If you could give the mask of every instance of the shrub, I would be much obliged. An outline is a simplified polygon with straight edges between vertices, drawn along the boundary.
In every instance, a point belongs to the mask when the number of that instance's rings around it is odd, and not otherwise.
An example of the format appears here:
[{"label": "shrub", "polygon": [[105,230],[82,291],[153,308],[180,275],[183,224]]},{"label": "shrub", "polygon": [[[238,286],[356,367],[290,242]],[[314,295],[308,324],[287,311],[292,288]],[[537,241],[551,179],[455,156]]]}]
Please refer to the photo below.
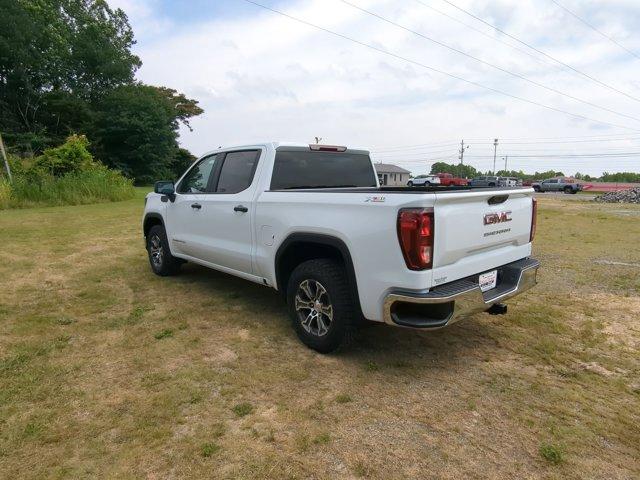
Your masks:
[{"label": "shrub", "polygon": [[36,159],[35,166],[56,177],[60,177],[67,174],[91,169],[95,163],[87,148],[90,144],[84,135],[72,135],[66,139],[65,143],[57,147],[46,149],[42,155]]},{"label": "shrub", "polygon": [[86,149],[88,142],[84,136],[70,136],[66,143],[58,147],[46,150],[44,155],[35,159],[18,160],[14,157],[10,159],[13,175],[13,183],[0,179],[0,209],[23,207],[59,205],[74,205],[131,199],[135,195],[132,180],[125,178],[120,172],[113,170],[94,160]]}]

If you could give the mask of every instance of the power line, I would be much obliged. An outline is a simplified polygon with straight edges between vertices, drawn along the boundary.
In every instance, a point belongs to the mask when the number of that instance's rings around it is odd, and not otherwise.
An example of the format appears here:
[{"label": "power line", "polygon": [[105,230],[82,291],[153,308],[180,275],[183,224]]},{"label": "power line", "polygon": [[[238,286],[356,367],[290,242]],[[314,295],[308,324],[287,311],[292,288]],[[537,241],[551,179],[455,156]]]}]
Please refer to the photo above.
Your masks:
[{"label": "power line", "polygon": [[633,51],[621,44],[613,38],[607,35],[593,25],[570,10],[566,7],[555,0],[551,0],[553,3],[565,11],[585,25],[616,45],[628,53],[637,58],[640,59],[640,56]]},{"label": "power line", "polygon": [[[580,136],[568,136],[554,137],[521,137],[505,138],[505,140],[560,140],[564,139],[568,140],[573,139],[577,139],[592,138],[590,139],[605,138],[618,137],[622,136],[629,135],[629,133],[619,133],[615,134],[590,135]],[[484,140],[488,137],[483,137],[471,139],[474,140]]]},{"label": "power line", "polygon": [[532,58],[540,63],[557,66],[527,51],[498,38],[492,36],[483,31],[448,14],[432,6],[425,3],[420,0],[413,0],[425,7],[462,25],[492,40],[503,44],[515,50]]},{"label": "power line", "polygon": [[375,149],[370,150],[370,153],[391,153],[395,151],[401,151],[419,149],[423,150],[424,149],[434,149],[441,148],[449,146],[452,147],[458,144],[456,143],[450,143],[446,144],[429,146],[428,144],[422,145],[417,145],[405,147],[391,147],[387,148]]},{"label": "power line", "polygon": [[[521,137],[505,138],[500,140],[506,145],[523,145],[554,144],[591,143],[629,141],[640,141],[640,136],[630,137],[621,137],[630,135],[627,133],[614,134],[591,136],[563,137]],[[370,153],[382,153],[418,149],[423,149],[440,148],[446,146],[456,146],[459,142],[451,141],[419,144],[387,146],[370,150]],[[487,138],[476,137],[467,139],[477,145],[493,145],[489,142],[483,142]],[[522,140],[532,140],[530,141],[520,141]]]},{"label": "power line", "polygon": [[409,59],[400,55],[360,41],[343,34],[336,32],[283,12],[257,2],[253,0],[243,0],[246,2],[290,19],[295,21],[357,44],[386,55],[449,77],[514,99],[560,113],[584,120],[614,127],[635,131],[640,131],[634,128],[597,120],[583,115],[573,113],[547,105],[496,89],[442,70],[427,65],[417,61]]},{"label": "power line", "polygon": [[625,114],[574,96],[531,79],[525,76],[481,59],[464,51],[404,26],[383,16],[354,4],[347,0],[339,0],[343,3],[351,7],[396,27],[420,37],[442,47],[471,59],[484,65],[527,82],[536,86],[571,99],[589,106],[640,122],[640,118]]},{"label": "power line", "polygon": [[407,157],[405,156],[414,156],[418,155],[422,156],[427,155],[437,155],[446,153],[450,152],[454,149],[453,149],[441,150],[442,151],[410,152],[404,153],[400,152],[395,154],[381,154],[374,152],[369,152],[377,157],[384,158],[396,158],[399,156]]},{"label": "power line", "polygon": [[512,145],[522,145],[545,144],[560,144],[583,143],[590,143],[611,142],[628,141],[626,140],[636,141],[640,140],[640,137],[628,137],[630,138],[603,139],[581,140],[572,140],[550,141],[537,141],[529,142],[511,141],[505,142],[505,144]]},{"label": "power line", "polygon": [[508,37],[511,38],[544,56],[582,76],[602,86],[634,100],[640,103],[640,99],[636,97],[605,83],[590,75],[581,71],[574,67],[554,57],[523,41],[486,21],[472,13],[456,5],[448,0],[441,0],[459,10]]},{"label": "power line", "polygon": [[[582,154],[566,154],[562,153],[554,154],[530,155],[522,155],[514,154],[509,156],[520,158],[580,158],[584,157],[597,158],[626,157],[633,157],[640,156],[640,152],[623,152],[619,153],[604,153]],[[469,155],[468,158],[493,158],[492,156],[482,155]]]}]

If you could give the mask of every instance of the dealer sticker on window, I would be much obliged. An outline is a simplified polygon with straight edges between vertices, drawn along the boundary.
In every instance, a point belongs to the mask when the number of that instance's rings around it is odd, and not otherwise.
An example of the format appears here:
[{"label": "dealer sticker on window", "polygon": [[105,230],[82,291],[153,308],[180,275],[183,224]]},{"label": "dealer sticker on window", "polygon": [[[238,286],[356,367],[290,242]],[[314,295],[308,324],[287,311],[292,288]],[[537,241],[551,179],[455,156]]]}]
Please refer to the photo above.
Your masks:
[{"label": "dealer sticker on window", "polygon": [[489,290],[496,287],[497,281],[497,270],[492,270],[494,271],[487,272],[479,275],[479,284],[482,292]]}]

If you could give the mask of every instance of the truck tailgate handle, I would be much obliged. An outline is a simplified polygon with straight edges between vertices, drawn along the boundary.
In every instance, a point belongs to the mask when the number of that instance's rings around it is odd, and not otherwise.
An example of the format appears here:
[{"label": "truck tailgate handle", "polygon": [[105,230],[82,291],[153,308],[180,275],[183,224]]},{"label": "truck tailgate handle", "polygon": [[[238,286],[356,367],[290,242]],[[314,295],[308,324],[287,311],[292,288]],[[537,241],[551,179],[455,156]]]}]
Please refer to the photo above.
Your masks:
[{"label": "truck tailgate handle", "polygon": [[202,208],[201,204],[197,203],[193,203],[192,205],[191,203],[191,207],[194,209],[198,209],[198,210]]},{"label": "truck tailgate handle", "polygon": [[498,196],[493,196],[489,198],[487,202],[488,202],[489,205],[493,205],[503,203],[508,199],[509,195],[496,195]]},{"label": "truck tailgate handle", "polygon": [[248,208],[242,205],[238,205],[234,207],[234,211],[238,212],[242,212],[244,213],[248,212]]}]

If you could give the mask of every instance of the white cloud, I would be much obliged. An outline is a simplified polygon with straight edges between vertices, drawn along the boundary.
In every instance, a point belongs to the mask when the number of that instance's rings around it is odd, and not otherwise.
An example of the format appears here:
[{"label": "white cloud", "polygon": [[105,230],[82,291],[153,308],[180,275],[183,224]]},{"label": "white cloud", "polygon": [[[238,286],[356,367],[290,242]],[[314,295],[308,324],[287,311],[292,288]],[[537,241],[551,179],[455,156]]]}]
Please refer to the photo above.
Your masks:
[{"label": "white cloud", "polygon": [[[140,42],[135,49],[144,62],[138,78],[148,83],[173,87],[199,100],[206,113],[192,122],[194,132],[182,131],[181,142],[197,155],[221,145],[260,140],[291,140],[309,142],[316,134],[327,142],[376,148],[431,143],[461,138],[486,140],[469,141],[468,162],[486,170],[493,162],[492,158],[473,158],[473,155],[493,155],[492,138],[581,136],[633,132],[606,127],[523,103],[464,83],[371,50],[247,4],[234,5],[234,12],[214,20],[169,29],[174,22],[160,14],[155,0],[116,2],[129,14]],[[297,0],[275,7],[305,20],[425,64],[513,94],[585,116],[640,129],[640,122],[622,118],[581,104],[493,70],[354,9],[337,0]],[[640,98],[638,78],[640,62],[548,2],[512,0],[461,0],[454,2],[554,56]],[[546,65],[435,13],[414,0],[350,0],[364,8],[493,63],[585,100],[640,117],[638,103],[602,88],[561,68]],[[567,7],[586,16],[605,31],[640,51],[640,42],[630,19],[640,19],[640,4],[632,0],[602,0],[591,2],[587,11],[579,1],[563,0]],[[569,173],[640,169],[640,160],[515,160],[510,165],[530,171],[556,168]],[[585,144],[500,147],[499,155],[516,155],[529,147],[551,151],[597,152],[613,149],[640,152],[640,141]],[[429,157],[455,155],[455,146],[449,153],[429,154],[443,149],[432,147],[422,156],[413,149],[383,160],[410,167],[416,173],[429,168]],[[495,37],[500,35],[441,1],[421,0]]]}]

